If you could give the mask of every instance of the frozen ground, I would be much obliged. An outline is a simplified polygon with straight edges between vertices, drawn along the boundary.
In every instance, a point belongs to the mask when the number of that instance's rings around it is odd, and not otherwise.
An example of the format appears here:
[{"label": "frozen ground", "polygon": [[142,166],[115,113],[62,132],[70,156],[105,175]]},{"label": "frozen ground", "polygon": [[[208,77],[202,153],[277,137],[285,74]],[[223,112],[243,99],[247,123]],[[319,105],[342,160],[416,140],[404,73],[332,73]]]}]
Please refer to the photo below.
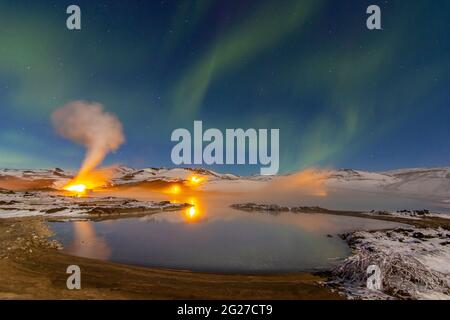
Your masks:
[{"label": "frozen ground", "polygon": [[50,218],[102,218],[124,215],[143,214],[157,211],[170,210],[178,210],[186,207],[186,204],[176,204],[165,201],[161,202],[143,201],[139,201],[132,199],[109,197],[76,197],[59,195],[41,191],[12,191],[0,189],[0,218],[7,218],[45,215]]},{"label": "frozen ground", "polygon": [[433,212],[426,209],[420,210],[411,210],[389,211],[384,211],[374,210],[367,212],[363,213],[370,216],[384,216],[404,218],[409,219],[416,220],[420,220],[424,218],[431,218],[436,217],[434,218],[450,219],[450,215]]},{"label": "frozen ground", "polygon": [[[344,238],[354,251],[352,256],[348,258],[339,266],[333,272],[335,278],[330,284],[337,285],[341,291],[351,298],[364,299],[389,299],[393,298],[420,299],[450,299],[450,231],[440,228],[436,229],[410,228],[401,228],[393,230],[372,232],[359,231],[344,235]],[[367,290],[366,282],[367,276],[366,272],[369,265],[376,265],[380,267],[382,275],[382,291]]]}]

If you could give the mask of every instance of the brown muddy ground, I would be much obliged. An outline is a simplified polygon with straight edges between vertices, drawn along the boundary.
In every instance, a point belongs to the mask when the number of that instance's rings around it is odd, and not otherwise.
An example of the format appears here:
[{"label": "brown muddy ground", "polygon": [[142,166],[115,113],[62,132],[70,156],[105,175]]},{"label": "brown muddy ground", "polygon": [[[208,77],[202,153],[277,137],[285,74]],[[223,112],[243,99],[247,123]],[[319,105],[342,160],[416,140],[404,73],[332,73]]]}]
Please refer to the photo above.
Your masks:
[{"label": "brown muddy ground", "polygon": [[[0,219],[0,299],[342,299],[342,297],[319,284],[324,278],[308,273],[273,275],[231,275],[200,273],[187,271],[141,268],[66,255],[57,250],[58,244],[47,240],[51,233],[41,216],[32,218]],[[67,290],[66,285],[66,268],[73,264],[80,266],[82,290]]]}]

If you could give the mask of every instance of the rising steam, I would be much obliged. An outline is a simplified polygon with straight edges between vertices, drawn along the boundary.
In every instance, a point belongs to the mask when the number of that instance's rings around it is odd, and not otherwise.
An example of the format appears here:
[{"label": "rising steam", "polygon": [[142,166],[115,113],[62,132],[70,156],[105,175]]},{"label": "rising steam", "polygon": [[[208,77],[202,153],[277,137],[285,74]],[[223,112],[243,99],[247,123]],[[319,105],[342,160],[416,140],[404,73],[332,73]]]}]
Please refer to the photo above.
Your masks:
[{"label": "rising steam", "polygon": [[92,172],[103,160],[109,152],[117,150],[124,141],[124,137],[122,125],[115,115],[105,112],[101,104],[76,101],[68,104],[54,111],[52,115],[52,122],[57,132],[63,137],[73,141],[86,147],[87,151],[78,176],[85,176]]},{"label": "rising steam", "polygon": [[299,193],[306,195],[320,196],[322,197],[327,195],[327,188],[325,182],[329,176],[329,171],[325,169],[313,168],[309,168],[292,174],[279,176],[271,181],[267,187],[270,193],[277,192],[286,194],[292,192]]}]

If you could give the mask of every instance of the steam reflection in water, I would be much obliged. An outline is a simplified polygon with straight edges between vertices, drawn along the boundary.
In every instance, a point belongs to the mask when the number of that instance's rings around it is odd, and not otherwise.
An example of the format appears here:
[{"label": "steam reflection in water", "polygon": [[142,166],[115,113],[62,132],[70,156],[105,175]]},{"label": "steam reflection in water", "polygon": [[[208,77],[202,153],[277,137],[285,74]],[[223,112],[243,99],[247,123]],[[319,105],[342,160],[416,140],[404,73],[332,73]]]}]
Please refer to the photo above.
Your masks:
[{"label": "steam reflection in water", "polygon": [[97,236],[95,228],[93,222],[85,221],[75,221],[71,223],[73,230],[73,240],[71,244],[65,249],[73,255],[99,259],[103,260],[107,260],[110,256],[111,250],[104,238]]}]

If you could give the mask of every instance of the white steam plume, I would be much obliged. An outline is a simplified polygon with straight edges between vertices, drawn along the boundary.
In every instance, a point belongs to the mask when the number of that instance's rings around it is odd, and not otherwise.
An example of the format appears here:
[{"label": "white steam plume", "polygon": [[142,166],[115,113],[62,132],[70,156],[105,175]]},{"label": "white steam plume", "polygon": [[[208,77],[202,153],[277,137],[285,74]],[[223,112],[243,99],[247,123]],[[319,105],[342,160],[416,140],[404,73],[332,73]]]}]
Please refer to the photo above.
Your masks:
[{"label": "white steam plume", "polygon": [[78,175],[82,176],[89,173],[98,166],[109,152],[117,150],[121,144],[125,141],[121,123],[115,115],[103,111],[103,106],[100,104],[81,101],[74,101],[54,111],[52,115],[52,122],[57,132],[62,136],[86,147],[87,148],[86,155]]}]

